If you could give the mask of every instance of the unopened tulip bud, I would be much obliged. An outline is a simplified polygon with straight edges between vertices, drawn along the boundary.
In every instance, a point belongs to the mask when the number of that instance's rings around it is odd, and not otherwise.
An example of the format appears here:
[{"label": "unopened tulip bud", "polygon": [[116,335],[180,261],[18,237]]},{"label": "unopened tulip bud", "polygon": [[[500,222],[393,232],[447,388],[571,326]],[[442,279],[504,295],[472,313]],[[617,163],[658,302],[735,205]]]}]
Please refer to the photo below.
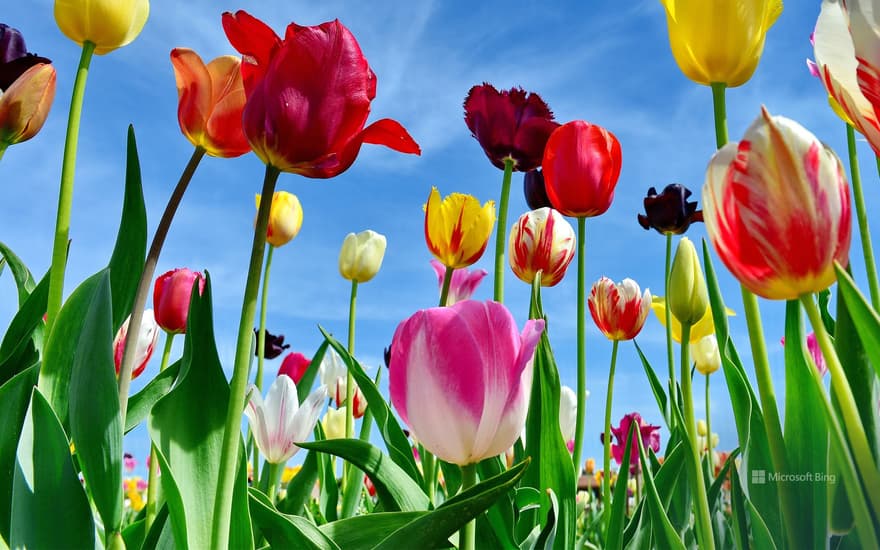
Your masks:
[{"label": "unopened tulip bud", "polygon": [[68,38],[81,45],[87,42],[95,43],[95,53],[101,55],[128,44],[139,35],[149,15],[149,0],[56,0],[54,6],[54,15],[59,28]]},{"label": "unopened tulip bud", "polygon": [[547,194],[542,169],[537,169],[525,173],[523,182],[525,199],[527,204],[531,210],[536,210],[545,207],[552,207]]},{"label": "unopened tulip bud", "polygon": [[278,372],[279,376],[283,374],[289,376],[294,382],[298,384],[311,364],[311,360],[306,357],[302,354],[297,352],[290,352],[283,360]]},{"label": "unopened tulip bud", "polygon": [[671,312],[681,323],[691,325],[699,321],[705,314],[709,304],[707,288],[695,247],[687,237],[681,239],[677,249],[670,273],[668,302]]},{"label": "unopened tulip bud", "polygon": [[[282,191],[276,191],[273,196],[267,228],[267,242],[271,245],[277,247],[285,245],[297,236],[302,224],[303,214],[300,202],[296,196],[288,192]],[[261,197],[258,193],[256,197],[256,206],[259,210]]]},{"label": "unopened tulip bud", "polygon": [[[140,331],[137,341],[135,355],[134,366],[131,377],[133,379],[137,378],[145,369],[154,351],[158,338],[159,328],[155,319],[153,310],[147,309],[143,313]],[[114,359],[117,376],[119,372],[126,343],[130,317],[128,317],[118,331],[114,340]]]},{"label": "unopened tulip bud", "polygon": [[154,286],[153,303],[156,313],[156,321],[162,329],[172,334],[185,333],[192,290],[197,280],[200,296],[204,289],[205,280],[201,273],[193,271],[187,268],[180,268],[165,273],[157,278]]},{"label": "unopened tulip bud", "polygon": [[347,408],[344,406],[337,409],[328,408],[325,414],[324,418],[321,422],[324,433],[326,439],[338,439],[345,438],[346,434],[345,424]]},{"label": "unopened tulip bud", "polygon": [[690,351],[696,366],[696,370],[702,374],[707,375],[717,371],[721,365],[721,359],[716,336],[712,333],[698,340],[690,342]]},{"label": "unopened tulip bud", "polygon": [[701,419],[697,421],[697,431],[698,435],[702,436],[706,436],[707,434],[707,425],[705,421],[706,420]]},{"label": "unopened tulip bud", "polygon": [[369,281],[376,275],[380,268],[383,260],[387,242],[385,236],[371,230],[366,230],[357,234],[349,233],[345,238],[339,256],[339,270],[344,279],[360,283]]}]

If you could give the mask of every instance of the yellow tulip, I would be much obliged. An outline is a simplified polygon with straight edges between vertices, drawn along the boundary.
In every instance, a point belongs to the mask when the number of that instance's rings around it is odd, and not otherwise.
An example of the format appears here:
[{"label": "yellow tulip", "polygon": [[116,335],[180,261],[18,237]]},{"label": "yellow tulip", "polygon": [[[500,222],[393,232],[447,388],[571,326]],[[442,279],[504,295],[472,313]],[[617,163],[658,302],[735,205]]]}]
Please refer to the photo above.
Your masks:
[{"label": "yellow tulip", "polygon": [[729,88],[744,84],[754,72],[763,50],[766,33],[782,12],[783,0],[660,0],[666,10],[670,43],[673,55],[682,72],[690,79],[700,84],[725,83]]},{"label": "yellow tulip", "polygon": [[139,35],[149,15],[149,0],[55,0],[54,13],[57,25],[68,38],[81,45],[88,40],[96,45],[94,53],[101,55],[128,44]]},{"label": "yellow tulip", "polygon": [[288,466],[285,467],[282,474],[281,481],[284,484],[286,484],[298,474],[302,467],[301,465],[297,465],[292,467]]},{"label": "yellow tulip", "polygon": [[[692,325],[689,342],[697,342],[704,337],[714,333],[714,321],[711,310],[711,307],[707,307],[706,311],[701,319]],[[663,297],[654,296],[651,305],[653,311],[664,327],[666,326],[666,303]],[[676,342],[681,343],[681,324],[674,316],[670,316],[672,324],[672,337]],[[726,307],[726,314],[729,316],[734,316],[736,312]]]},{"label": "yellow tulip", "polygon": [[478,199],[472,195],[453,193],[442,199],[437,188],[432,188],[425,210],[425,235],[428,248],[435,257],[447,267],[455,269],[469,266],[477,262],[484,252],[493,229],[496,217],[494,201],[488,201],[481,206]]},{"label": "yellow tulip", "polygon": [[[273,196],[269,217],[267,232],[267,241],[270,245],[278,247],[288,243],[299,233],[302,224],[303,214],[301,205],[297,196],[285,191],[276,191]],[[261,195],[256,194],[256,208],[260,206]]]},{"label": "yellow tulip", "polygon": [[325,435],[326,439],[345,438],[345,426],[347,410],[345,406],[336,409],[328,408],[325,414],[324,418],[321,422]]}]

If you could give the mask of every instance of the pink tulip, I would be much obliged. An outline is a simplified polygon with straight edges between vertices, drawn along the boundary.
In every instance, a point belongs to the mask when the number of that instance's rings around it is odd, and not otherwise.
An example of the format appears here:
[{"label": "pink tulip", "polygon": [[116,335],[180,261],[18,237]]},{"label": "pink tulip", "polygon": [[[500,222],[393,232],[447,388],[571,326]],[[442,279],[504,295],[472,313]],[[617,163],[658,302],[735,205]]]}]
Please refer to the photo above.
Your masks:
[{"label": "pink tulip", "polygon": [[630,471],[634,473],[640,470],[640,463],[637,437],[641,437],[642,443],[646,452],[651,448],[655,453],[660,451],[660,439],[659,426],[649,424],[643,420],[639,413],[634,412],[625,415],[621,420],[619,426],[611,429],[613,435],[618,441],[611,446],[612,455],[618,464],[622,464],[626,444],[626,440],[631,424],[635,422],[637,426],[633,434],[630,443],[632,447],[630,453]]},{"label": "pink tulip", "polygon": [[[485,269],[475,269],[470,271],[466,268],[463,268],[454,270],[448,292],[446,306],[452,305],[458,302],[470,299],[479,284],[488,273]],[[430,262],[438,277],[438,284],[442,288],[447,267],[437,260],[434,259]]]},{"label": "pink tulip", "polygon": [[157,278],[155,283],[153,301],[156,312],[156,321],[162,329],[172,334],[185,333],[192,289],[195,281],[199,280],[199,294],[203,293],[205,280],[201,273],[194,272],[187,268],[179,268],[165,273]]},{"label": "pink tulip", "polygon": [[[823,376],[827,373],[827,367],[824,356],[820,348],[814,332],[810,332],[806,338],[806,342],[808,351],[818,372]],[[782,337],[781,342],[784,347],[785,344],[785,337]]]},{"label": "pink tulip", "polygon": [[[153,310],[144,310],[140,332],[137,343],[135,358],[134,362],[135,366],[132,371],[132,379],[134,379],[142,373],[150,359],[154,351],[158,339],[159,329],[155,319]],[[119,372],[126,341],[130,318],[130,315],[122,325],[118,331],[114,339],[114,360],[117,376]]]},{"label": "pink tulip", "polygon": [[544,328],[544,320],[528,320],[520,335],[512,314],[500,303],[467,300],[448,307],[420,310],[399,325],[393,338],[390,368],[390,394],[392,403],[417,440],[438,457],[450,463],[466,465],[504,453],[517,439],[523,431],[531,387],[533,354]]},{"label": "pink tulip", "polygon": [[283,360],[278,372],[278,376],[285,375],[289,376],[295,383],[299,383],[311,364],[311,360],[306,357],[302,354],[297,352],[292,352],[287,354]]}]

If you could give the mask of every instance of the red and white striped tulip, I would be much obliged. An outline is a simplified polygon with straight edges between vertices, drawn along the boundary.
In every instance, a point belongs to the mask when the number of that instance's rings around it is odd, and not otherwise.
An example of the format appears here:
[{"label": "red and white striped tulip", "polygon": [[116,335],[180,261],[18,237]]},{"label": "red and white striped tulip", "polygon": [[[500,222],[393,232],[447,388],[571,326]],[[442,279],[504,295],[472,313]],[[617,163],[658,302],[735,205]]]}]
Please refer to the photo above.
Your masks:
[{"label": "red and white striped tulip", "polygon": [[779,116],[772,116],[765,108],[749,128],[740,143],[730,143],[716,153],[709,164],[703,191],[705,221],[710,239],[720,258],[736,278],[751,292],[768,299],[789,300],[828,288],[835,280],[834,261],[847,265],[851,236],[850,191],[843,167],[837,156],[811,133],[795,121]]},{"label": "red and white striped tulip", "polygon": [[[154,351],[158,339],[159,329],[152,309],[147,309],[143,313],[140,331],[137,342],[132,379],[137,378],[145,369]],[[114,359],[117,376],[119,372],[126,341],[130,318],[130,314],[118,331],[114,339]]]},{"label": "red and white striped tulip", "polygon": [[557,210],[545,207],[523,214],[512,227],[509,238],[509,263],[513,271],[519,279],[529,284],[533,282],[536,274],[541,271],[541,286],[554,286],[561,281],[574,256],[576,243],[574,229]]},{"label": "red and white striped tulip", "polygon": [[620,283],[615,284],[613,280],[602,276],[592,287],[588,302],[589,308],[595,324],[608,339],[617,341],[630,340],[636,337],[643,327],[648,314],[651,308],[652,296],[647,288],[642,295],[639,285],[631,279],[627,278]]}]

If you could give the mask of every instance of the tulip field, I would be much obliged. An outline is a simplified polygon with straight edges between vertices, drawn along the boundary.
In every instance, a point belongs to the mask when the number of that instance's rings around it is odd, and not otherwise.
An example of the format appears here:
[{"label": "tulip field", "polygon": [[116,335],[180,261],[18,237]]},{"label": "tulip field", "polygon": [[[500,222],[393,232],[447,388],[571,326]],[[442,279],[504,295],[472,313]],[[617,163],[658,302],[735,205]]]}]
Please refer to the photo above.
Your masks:
[{"label": "tulip field", "polygon": [[615,7],[468,6],[387,2],[228,6],[143,0],[34,0],[33,6],[4,6],[0,23],[0,297],[0,548],[359,549],[880,549],[880,287],[870,226],[880,198],[880,0],[824,0],[783,7],[782,0],[662,0]]}]

